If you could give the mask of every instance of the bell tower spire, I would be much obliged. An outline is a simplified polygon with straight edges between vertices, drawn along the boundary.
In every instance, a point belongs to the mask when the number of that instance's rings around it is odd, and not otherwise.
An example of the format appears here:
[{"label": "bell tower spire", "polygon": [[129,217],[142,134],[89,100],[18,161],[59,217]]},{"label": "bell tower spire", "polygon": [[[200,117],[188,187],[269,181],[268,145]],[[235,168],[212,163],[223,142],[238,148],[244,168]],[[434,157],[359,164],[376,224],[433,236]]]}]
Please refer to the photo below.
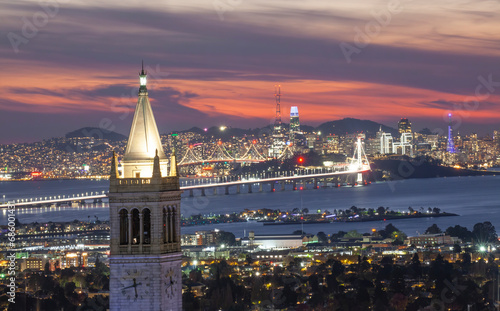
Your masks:
[{"label": "bell tower spire", "polygon": [[145,93],[146,96],[147,94],[147,86],[146,88],[147,80],[147,72],[144,71],[144,64],[142,60],[141,67],[141,72],[139,73],[140,87],[139,91],[139,95],[141,95],[141,93]]},{"label": "bell tower spire", "polygon": [[162,144],[149,99],[146,85],[147,83],[147,73],[142,62],[139,77],[140,86],[139,90],[137,103],[125,153],[122,161],[124,178],[148,178],[152,177],[152,164],[157,150],[159,159],[161,175],[168,176],[168,159],[164,153]]}]

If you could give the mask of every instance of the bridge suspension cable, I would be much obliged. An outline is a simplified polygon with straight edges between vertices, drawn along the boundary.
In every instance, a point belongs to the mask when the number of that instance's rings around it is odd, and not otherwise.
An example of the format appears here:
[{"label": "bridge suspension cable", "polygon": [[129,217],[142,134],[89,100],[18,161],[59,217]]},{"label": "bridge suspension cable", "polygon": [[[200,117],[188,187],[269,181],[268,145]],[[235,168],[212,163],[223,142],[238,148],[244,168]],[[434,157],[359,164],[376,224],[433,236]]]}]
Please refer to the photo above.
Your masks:
[{"label": "bridge suspension cable", "polygon": [[356,142],[355,145],[353,157],[351,161],[350,168],[352,170],[371,170],[369,162],[363,147],[362,144],[361,139],[362,138],[358,137]]},{"label": "bridge suspension cable", "polygon": [[196,155],[191,145],[187,150],[184,156],[178,164],[179,165],[181,165],[189,163],[193,163],[202,162],[202,159]]},{"label": "bridge suspension cable", "polygon": [[223,146],[222,142],[220,141],[219,141],[214,151],[208,160],[211,161],[231,160],[235,160],[234,159],[227,151]]},{"label": "bridge suspension cable", "polygon": [[294,153],[291,147],[291,145],[287,145],[280,155],[279,155],[278,159],[281,160],[292,158],[294,155]]},{"label": "bridge suspension cable", "polygon": [[266,157],[261,154],[257,149],[255,146],[255,143],[253,142],[242,157],[241,156],[240,160],[256,160],[265,161],[266,159]]}]

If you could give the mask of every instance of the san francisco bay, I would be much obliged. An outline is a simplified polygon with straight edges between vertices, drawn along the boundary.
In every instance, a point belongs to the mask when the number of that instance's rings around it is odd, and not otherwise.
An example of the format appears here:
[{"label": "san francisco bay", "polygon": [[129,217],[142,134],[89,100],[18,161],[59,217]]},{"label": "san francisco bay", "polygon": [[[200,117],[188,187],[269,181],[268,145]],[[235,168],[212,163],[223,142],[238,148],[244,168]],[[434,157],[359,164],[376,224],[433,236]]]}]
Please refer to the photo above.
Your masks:
[{"label": "san francisco bay", "polygon": [[[215,214],[237,212],[247,209],[258,209],[265,208],[285,210],[308,208],[311,214],[321,210],[347,209],[353,205],[362,208],[376,208],[380,206],[388,207],[392,210],[407,211],[410,206],[416,210],[437,207],[444,211],[461,215],[457,217],[449,217],[390,220],[391,223],[409,235],[421,234],[431,225],[435,223],[443,229],[457,224],[471,228],[477,222],[490,221],[495,227],[500,228],[500,176],[480,176],[476,177],[465,177],[417,179],[375,183],[364,187],[351,187],[310,189],[293,191],[271,192],[265,186],[263,192],[246,193],[244,188],[240,194],[224,195],[224,191],[219,191],[217,195],[212,195],[210,190],[205,197],[195,193],[191,198],[185,192],[182,201],[182,215],[187,216],[194,214]],[[56,195],[67,195],[85,192],[101,192],[107,190],[109,182],[105,180],[98,181],[82,180],[55,180],[51,181],[0,182],[0,196],[5,195],[7,200]],[[76,207],[64,207],[16,208],[16,217],[23,223],[52,221],[56,222],[78,220],[110,219],[106,203],[102,204],[97,203]],[[182,233],[190,233],[200,230],[218,229],[231,232],[240,237],[252,230],[259,234],[270,233],[289,233],[302,228],[301,224],[282,226],[265,226],[256,222],[247,222],[199,226],[183,227]],[[369,232],[372,228],[381,229],[390,222],[378,221],[376,222],[358,222],[303,225],[304,232],[311,233],[357,230],[361,232]],[[4,209],[0,214],[0,222],[6,225],[7,215]]]}]

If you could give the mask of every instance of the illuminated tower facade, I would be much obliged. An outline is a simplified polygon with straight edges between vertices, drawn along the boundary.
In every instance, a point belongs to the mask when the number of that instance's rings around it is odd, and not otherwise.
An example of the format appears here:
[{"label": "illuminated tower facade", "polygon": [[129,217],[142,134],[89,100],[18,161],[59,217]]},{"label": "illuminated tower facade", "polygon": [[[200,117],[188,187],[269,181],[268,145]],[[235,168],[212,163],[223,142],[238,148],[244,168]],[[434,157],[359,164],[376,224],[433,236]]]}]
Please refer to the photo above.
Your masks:
[{"label": "illuminated tower facade", "polygon": [[453,135],[451,120],[452,114],[450,113],[448,114],[449,120],[448,130],[447,147],[447,152],[450,153],[454,153],[456,152]]},{"label": "illuminated tower facade", "polygon": [[296,106],[292,106],[290,110],[290,136],[291,136],[290,140],[292,140],[293,135],[300,132],[300,125],[298,107]]},{"label": "illuminated tower facade", "polygon": [[165,157],[149,100],[146,85],[146,74],[143,69],[140,74],[140,83],[139,96],[122,165],[123,176],[119,176],[116,155],[113,154],[110,177],[109,203],[110,208],[110,311],[146,310],[150,311],[182,310],[182,294],[180,228],[180,215],[181,193],[174,152],[170,161]]}]

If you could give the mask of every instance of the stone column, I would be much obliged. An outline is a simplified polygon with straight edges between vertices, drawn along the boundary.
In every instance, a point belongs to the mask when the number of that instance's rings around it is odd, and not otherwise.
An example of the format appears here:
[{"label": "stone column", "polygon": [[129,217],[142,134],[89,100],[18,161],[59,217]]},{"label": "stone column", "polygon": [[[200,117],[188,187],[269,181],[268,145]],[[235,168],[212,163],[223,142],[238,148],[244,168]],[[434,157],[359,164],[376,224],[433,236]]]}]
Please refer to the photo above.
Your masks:
[{"label": "stone column", "polygon": [[170,211],[168,206],[164,208],[166,208],[166,212],[165,227],[166,225],[165,232],[165,242],[167,245],[170,241]]},{"label": "stone column", "polygon": [[128,215],[127,213],[128,219],[128,253],[132,252],[131,251],[132,237],[132,215],[131,211],[128,211]]},{"label": "stone column", "polygon": [[172,242],[178,242],[177,235],[177,229],[176,231],[177,225],[177,211],[175,207],[175,205],[172,210]]},{"label": "stone column", "polygon": [[142,254],[142,248],[144,240],[144,230],[143,215],[142,211],[140,212],[139,213],[139,220],[140,228],[139,233],[140,237],[139,242],[139,250]]},{"label": "stone column", "polygon": [[169,237],[168,242],[170,243],[174,241],[173,234],[173,227],[175,223],[174,214],[172,209],[170,209],[168,214],[169,230]]}]

